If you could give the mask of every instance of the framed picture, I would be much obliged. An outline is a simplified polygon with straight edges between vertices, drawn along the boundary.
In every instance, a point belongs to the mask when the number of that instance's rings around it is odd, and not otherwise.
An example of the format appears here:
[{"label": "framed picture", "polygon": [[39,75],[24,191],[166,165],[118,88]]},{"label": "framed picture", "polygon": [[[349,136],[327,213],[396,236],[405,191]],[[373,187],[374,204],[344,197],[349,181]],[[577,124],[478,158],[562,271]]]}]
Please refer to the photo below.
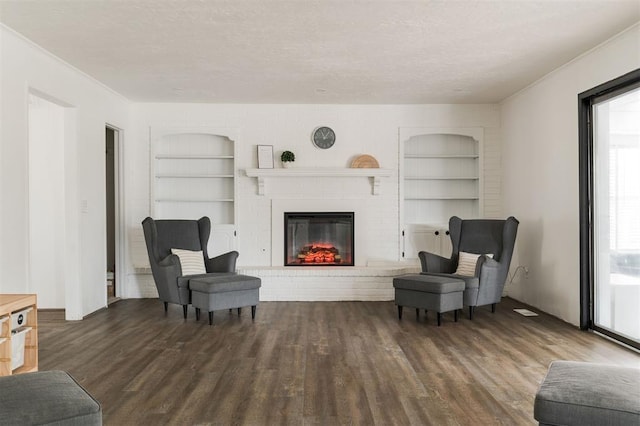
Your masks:
[{"label": "framed picture", "polygon": [[258,145],[257,148],[258,164],[258,168],[263,169],[274,169],[273,146],[271,145]]}]

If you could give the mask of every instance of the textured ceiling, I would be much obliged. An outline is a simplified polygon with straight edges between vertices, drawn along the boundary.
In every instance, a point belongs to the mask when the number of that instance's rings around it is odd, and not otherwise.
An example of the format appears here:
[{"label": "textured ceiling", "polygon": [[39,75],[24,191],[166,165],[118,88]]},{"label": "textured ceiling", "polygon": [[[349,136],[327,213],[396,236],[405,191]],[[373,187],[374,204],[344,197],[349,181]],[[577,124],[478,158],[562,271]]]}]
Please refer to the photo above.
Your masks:
[{"label": "textured ceiling", "polygon": [[163,0],[145,1],[137,0],[0,0],[0,22],[135,102],[148,102],[401,104],[406,103],[491,103],[500,101],[640,20],[640,0],[583,0],[423,1],[237,0],[233,1]]}]

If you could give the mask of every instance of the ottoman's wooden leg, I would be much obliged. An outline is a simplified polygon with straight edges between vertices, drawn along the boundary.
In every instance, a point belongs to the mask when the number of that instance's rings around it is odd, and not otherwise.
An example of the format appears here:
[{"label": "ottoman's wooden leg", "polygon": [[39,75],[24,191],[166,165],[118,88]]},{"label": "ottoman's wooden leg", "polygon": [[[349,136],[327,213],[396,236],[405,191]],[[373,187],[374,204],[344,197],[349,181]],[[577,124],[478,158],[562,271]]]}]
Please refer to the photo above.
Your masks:
[{"label": "ottoman's wooden leg", "polygon": [[403,307],[399,305],[398,306],[398,316],[400,321],[402,319],[402,315]]},{"label": "ottoman's wooden leg", "polygon": [[239,308],[241,307],[237,308],[237,312],[239,317],[241,316],[241,308]]},{"label": "ottoman's wooden leg", "polygon": [[254,306],[251,306],[251,312],[252,320],[255,319],[256,309],[256,305],[252,305]]},{"label": "ottoman's wooden leg", "polygon": [[438,312],[437,315],[437,325],[440,326],[441,324],[442,313]]},{"label": "ottoman's wooden leg", "polygon": [[469,319],[472,320],[473,318],[474,307],[473,306],[469,306]]},{"label": "ottoman's wooden leg", "polygon": [[454,310],[454,322],[458,322],[458,310],[456,310],[458,309]]},{"label": "ottoman's wooden leg", "polygon": [[213,311],[209,311],[211,312],[208,312],[209,320],[209,325],[212,325],[213,320],[213,316],[214,312]]},{"label": "ottoman's wooden leg", "polygon": [[416,320],[419,321],[419,312],[420,312],[419,308],[416,308]]},{"label": "ottoman's wooden leg", "polygon": [[491,312],[494,313],[496,312],[496,303],[493,303],[491,308]]},{"label": "ottoman's wooden leg", "polygon": [[197,308],[195,309],[196,321],[199,321],[200,317],[200,308]]},{"label": "ottoman's wooden leg", "polygon": [[187,319],[187,313],[188,305],[183,305],[183,315],[184,319]]},{"label": "ottoman's wooden leg", "polygon": [[166,314],[168,310],[168,302],[164,302],[164,310]]}]

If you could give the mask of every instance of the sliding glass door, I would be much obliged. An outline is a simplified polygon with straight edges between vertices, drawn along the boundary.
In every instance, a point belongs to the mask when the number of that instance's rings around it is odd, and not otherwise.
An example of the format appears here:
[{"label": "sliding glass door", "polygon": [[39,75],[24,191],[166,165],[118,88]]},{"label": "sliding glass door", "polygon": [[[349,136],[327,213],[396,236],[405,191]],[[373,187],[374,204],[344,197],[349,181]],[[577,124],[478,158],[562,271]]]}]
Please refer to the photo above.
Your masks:
[{"label": "sliding glass door", "polygon": [[589,243],[589,327],[632,346],[640,347],[640,89],[637,82],[628,84],[591,96],[588,103],[589,109],[586,113],[589,141],[587,176],[582,176],[581,183],[589,185],[588,203],[585,207],[589,213],[587,231]]}]

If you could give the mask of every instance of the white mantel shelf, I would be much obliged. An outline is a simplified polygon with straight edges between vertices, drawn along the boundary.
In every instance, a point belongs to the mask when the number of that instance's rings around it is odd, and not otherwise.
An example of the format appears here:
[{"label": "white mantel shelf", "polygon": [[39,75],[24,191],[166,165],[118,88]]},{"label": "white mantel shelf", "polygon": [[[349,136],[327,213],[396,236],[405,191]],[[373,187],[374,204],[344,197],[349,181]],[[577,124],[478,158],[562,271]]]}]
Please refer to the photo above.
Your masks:
[{"label": "white mantel shelf", "polygon": [[256,177],[258,181],[258,195],[265,195],[266,178],[289,178],[312,177],[365,177],[372,178],[372,195],[379,195],[380,178],[391,176],[392,170],[388,169],[372,168],[283,168],[281,169],[245,169],[247,177]]}]

